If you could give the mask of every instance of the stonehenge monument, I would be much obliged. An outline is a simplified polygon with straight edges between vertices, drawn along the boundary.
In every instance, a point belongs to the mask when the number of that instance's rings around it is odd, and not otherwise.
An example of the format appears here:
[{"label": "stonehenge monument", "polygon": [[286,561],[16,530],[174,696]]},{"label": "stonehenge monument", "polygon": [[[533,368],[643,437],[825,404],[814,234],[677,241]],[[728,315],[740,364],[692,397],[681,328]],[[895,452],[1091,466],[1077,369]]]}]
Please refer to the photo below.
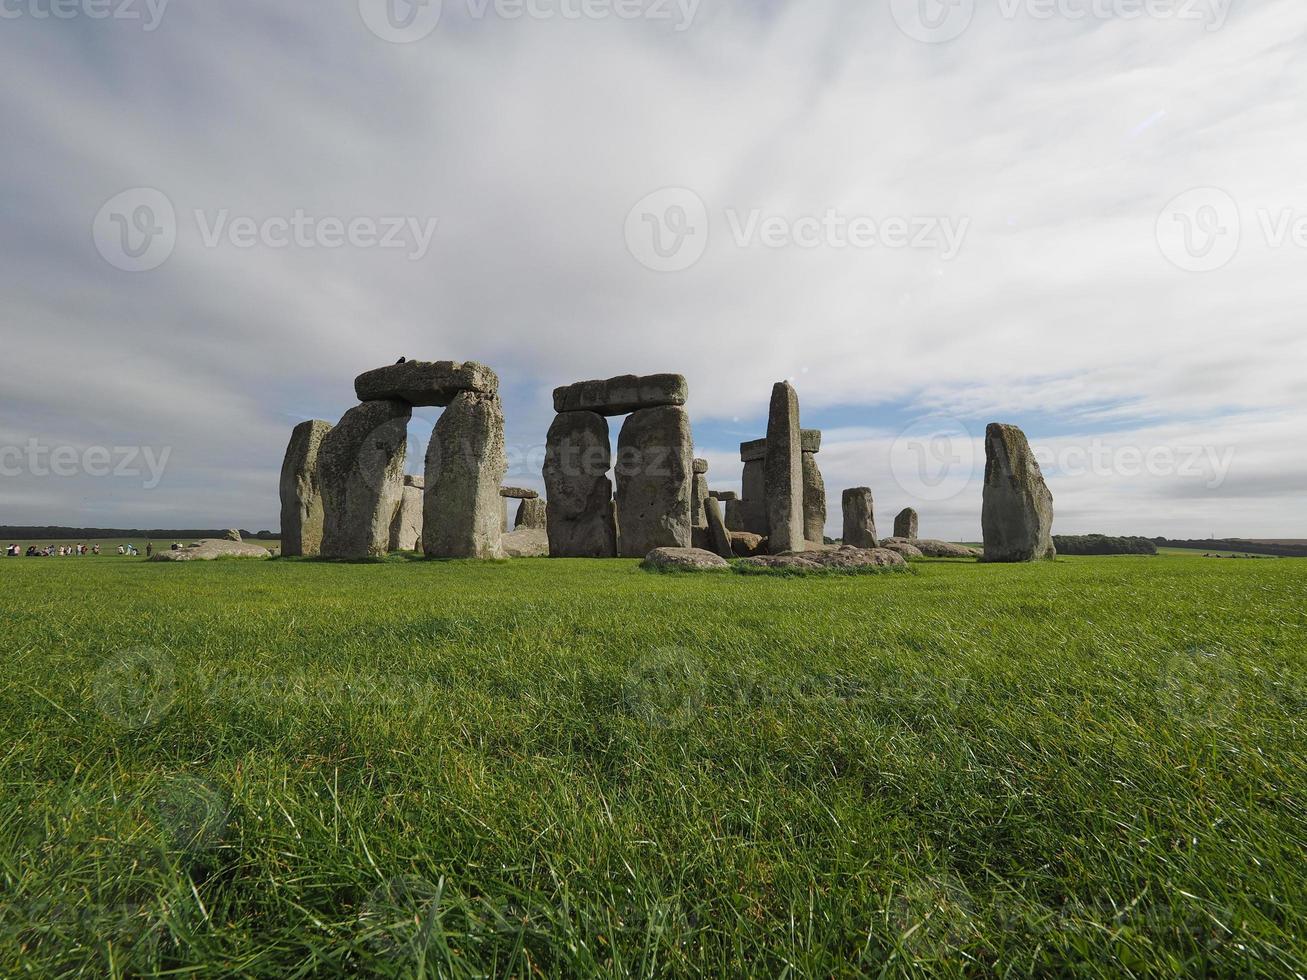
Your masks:
[{"label": "stonehenge monument", "polygon": [[[719,499],[725,502],[725,518],[728,529],[736,533],[745,532],[768,537],[770,532],[770,518],[768,513],[764,467],[768,440],[764,438],[743,443],[740,447],[741,460],[744,464],[741,493],[738,498],[733,494],[719,494]],[[816,457],[821,447],[821,431],[812,429],[800,429],[802,502],[802,529],[805,540],[819,544],[823,543],[827,513],[824,482]]]},{"label": "stonehenge monument", "polygon": [[[475,362],[406,361],[360,374],[355,381],[355,392],[361,403],[348,411],[334,428],[324,422],[305,422],[295,429],[284,459],[280,486],[284,553],[355,559],[382,556],[393,550],[413,550],[420,544],[427,557],[499,557],[501,527],[499,487],[506,466],[497,374],[488,367]],[[414,407],[445,407],[427,451],[425,478],[405,477],[407,425]]]},{"label": "stonehenge monument", "polygon": [[896,517],[894,523],[894,537],[911,541],[919,538],[919,518],[917,512],[912,508],[905,508]]},{"label": "stonehenge monument", "polygon": [[1053,499],[1023,432],[1015,426],[992,423],[986,429],[986,461],[982,513],[982,527],[984,542],[983,562],[1024,562],[1057,557],[1052,540]]},{"label": "stonehenge monument", "polygon": [[320,552],[323,529],[323,509],[318,471],[318,458],[322,438],[333,429],[329,422],[313,420],[301,423],[294,428],[285,454],[280,479],[282,554],[288,556],[317,556]]},{"label": "stonehenge monument", "polygon": [[773,389],[769,413],[766,447],[763,466],[767,517],[769,525],[769,547],[770,554],[805,551],[803,500],[802,460],[798,397],[789,382],[777,382]]},{"label": "stonehenge monument", "polygon": [[[547,438],[544,472],[547,498],[547,527],[552,557],[642,557],[657,547],[690,547],[694,523],[695,481],[693,447],[689,418],[684,408],[689,388],[681,375],[662,374],[580,382],[554,390],[555,417]],[[617,461],[613,464],[607,416],[628,415],[618,436]],[[616,496],[608,471],[614,469]]]},{"label": "stonehenge monument", "polygon": [[864,549],[873,549],[879,547],[874,517],[874,503],[871,489],[866,487],[845,489],[842,496],[843,536],[843,544]]},{"label": "stonehenge monument", "polygon": [[537,491],[525,488],[515,487],[501,487],[499,492],[502,500],[502,531],[506,533],[511,530],[509,511],[509,500],[517,500],[523,502],[538,499],[539,495]]}]

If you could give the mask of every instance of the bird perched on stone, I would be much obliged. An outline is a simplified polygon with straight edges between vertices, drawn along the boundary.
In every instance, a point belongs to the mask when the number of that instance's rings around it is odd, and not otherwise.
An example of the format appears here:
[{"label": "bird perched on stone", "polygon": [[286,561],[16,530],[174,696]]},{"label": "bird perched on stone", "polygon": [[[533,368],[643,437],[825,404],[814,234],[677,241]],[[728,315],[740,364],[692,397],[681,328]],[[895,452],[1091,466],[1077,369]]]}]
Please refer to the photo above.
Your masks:
[{"label": "bird perched on stone", "polygon": [[407,362],[407,357],[401,356],[395,364],[403,364]]}]

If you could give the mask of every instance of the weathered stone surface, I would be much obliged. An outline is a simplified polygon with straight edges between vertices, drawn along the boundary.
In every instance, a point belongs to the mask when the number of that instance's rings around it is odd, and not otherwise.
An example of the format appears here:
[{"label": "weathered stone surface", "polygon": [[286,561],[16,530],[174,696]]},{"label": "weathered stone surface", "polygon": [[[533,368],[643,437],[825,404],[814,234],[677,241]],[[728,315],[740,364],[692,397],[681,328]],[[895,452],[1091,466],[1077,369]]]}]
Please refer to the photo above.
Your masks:
[{"label": "weathered stone surface", "polygon": [[815,454],[804,452],[802,456],[803,503],[803,518],[804,536],[806,540],[820,542],[824,541],[827,516],[826,490],[823,477],[817,463]]},{"label": "weathered stone surface", "polygon": [[269,558],[270,552],[262,546],[225,539],[204,539],[191,545],[174,550],[159,550],[151,556],[150,561],[174,561],[213,560],[219,558]]},{"label": "weathered stone surface", "polygon": [[729,563],[721,557],[709,551],[691,548],[661,547],[649,552],[642,563],[642,567],[654,569],[669,568],[697,570],[729,569]]},{"label": "weathered stone surface", "polygon": [[742,557],[752,557],[763,553],[765,549],[765,537],[747,532],[740,532],[732,531],[730,534],[733,554]]},{"label": "weathered stone surface", "polygon": [[403,486],[402,495],[391,524],[390,547],[391,552],[404,551],[419,551],[421,546],[424,504],[424,494],[423,489],[407,485]]},{"label": "weathered stone surface", "polygon": [[639,410],[627,418],[618,437],[618,456],[615,468],[619,551],[623,557],[642,557],[654,549],[686,547],[691,543],[693,499],[693,441],[688,413],[677,405]]},{"label": "weathered stone surface", "polygon": [[786,555],[762,555],[741,559],[736,564],[745,567],[757,567],[778,568],[799,571],[814,571],[823,567],[805,556],[793,554]]},{"label": "weathered stone surface", "polygon": [[765,468],[762,460],[754,460],[744,464],[742,474],[742,488],[741,499],[751,502],[765,503]]},{"label": "weathered stone surface", "polygon": [[825,567],[850,568],[873,566],[901,566],[906,563],[903,556],[889,549],[875,548],[864,549],[846,546],[835,549],[828,549],[813,553],[806,553],[803,557]]},{"label": "weathered stone surface", "polygon": [[527,500],[533,500],[539,497],[538,491],[532,489],[506,486],[500,488],[499,492],[502,497],[510,499]]},{"label": "weathered stone surface", "polygon": [[280,476],[281,528],[282,554],[289,556],[317,556],[320,552],[323,529],[323,511],[318,472],[318,457],[322,440],[333,428],[329,422],[314,420],[301,423],[293,430],[286,452]]},{"label": "weathered stone surface", "polygon": [[407,475],[404,478],[404,487],[410,487],[420,489],[425,489],[425,476]]},{"label": "weathered stone surface", "polygon": [[472,392],[491,395],[498,393],[499,380],[495,372],[487,366],[476,362],[427,361],[409,361],[369,371],[357,377],[355,383],[356,394],[361,401],[380,400],[398,400],[415,407],[448,406],[462,392]]},{"label": "weathered stone surface", "polygon": [[549,557],[549,542],[547,532],[541,528],[530,528],[522,527],[503,536],[502,545],[505,556],[511,558]]},{"label": "weathered stone surface", "polygon": [[547,504],[543,499],[521,499],[515,518],[514,529],[525,529],[545,530],[547,526]]},{"label": "weathered stone surface", "polygon": [[993,423],[986,428],[986,465],[982,512],[982,528],[984,540],[984,562],[1022,562],[1057,557],[1052,540],[1053,499],[1026,438],[1020,429],[1014,426]]},{"label": "weathered stone surface", "polygon": [[880,549],[893,551],[906,559],[917,559],[925,557],[923,552],[905,539],[897,538],[883,539],[879,542]]},{"label": "weathered stone surface", "polygon": [[707,527],[707,520],[705,512],[705,503],[709,496],[707,480],[706,476],[696,473],[693,477],[692,526],[698,528]]},{"label": "weathered stone surface", "polygon": [[493,559],[502,558],[502,512],[505,504],[498,491],[507,468],[504,439],[504,420],[499,396],[465,391],[455,397],[436,423],[426,457],[426,487],[424,494],[423,551],[428,558],[460,558]]},{"label": "weathered stone surface", "polygon": [[773,389],[769,413],[767,444],[764,470],[768,524],[769,550],[773,555],[785,552],[800,552],[804,549],[803,488],[798,396],[789,382],[778,382]]},{"label": "weathered stone surface", "polygon": [[242,537],[239,530],[235,529],[230,529],[226,531],[224,536],[226,540],[236,542],[242,541]]},{"label": "weathered stone surface", "polygon": [[707,522],[707,529],[709,537],[710,550],[724,558],[730,558],[734,555],[731,537],[725,525],[718,501],[711,497],[706,499],[704,506]]},{"label": "weathered stone surface", "polygon": [[737,500],[737,494],[732,491],[720,491],[710,490],[708,495],[722,502],[727,502]]},{"label": "weathered stone surface", "polygon": [[911,543],[927,557],[934,558],[978,558],[982,554],[979,550],[963,545],[932,539],[914,539]]},{"label": "weathered stone surface", "polygon": [[[712,551],[711,539],[707,525],[703,527],[691,527],[691,547],[697,549]],[[619,549],[620,547],[620,536],[619,538]]]},{"label": "weathered stone surface", "polygon": [[407,403],[393,400],[366,401],[347,412],[332,430],[322,438],[317,458],[324,517],[321,555],[331,558],[383,557],[389,550],[391,521],[402,492],[407,428],[412,409]]},{"label": "weathered stone surface", "polygon": [[768,529],[765,500],[760,498],[753,500],[727,500],[725,516],[728,529],[734,532],[747,532],[766,538]]},{"label": "weathered stone surface", "polygon": [[878,544],[874,515],[874,503],[871,489],[866,487],[845,489],[842,496],[843,530],[843,541],[845,545],[860,548],[876,548]]},{"label": "weathered stone surface", "polygon": [[[762,462],[766,456],[767,439],[763,438],[746,442],[740,444],[741,462]],[[809,429],[802,429],[800,433],[800,448],[803,453],[820,453],[822,438],[821,430]]]},{"label": "weathered stone surface", "polygon": [[693,472],[698,475],[707,474],[709,471],[709,465],[707,459],[698,458],[693,459]]},{"label": "weathered stone surface", "polygon": [[612,497],[612,484],[607,475],[611,462],[611,448],[608,422],[603,416],[590,412],[566,412],[558,415],[549,429],[543,472],[547,495],[547,526],[551,557],[610,558],[616,556],[616,535]]},{"label": "weathered stone surface", "polygon": [[913,541],[919,536],[919,518],[917,512],[912,508],[905,508],[896,517],[894,523],[894,537]]},{"label": "weathered stone surface", "polygon": [[624,415],[641,409],[666,406],[684,406],[688,397],[688,386],[685,378],[677,374],[656,374],[645,376],[626,375],[603,380],[584,381],[555,389],[553,394],[555,412],[589,411],[608,416]]}]

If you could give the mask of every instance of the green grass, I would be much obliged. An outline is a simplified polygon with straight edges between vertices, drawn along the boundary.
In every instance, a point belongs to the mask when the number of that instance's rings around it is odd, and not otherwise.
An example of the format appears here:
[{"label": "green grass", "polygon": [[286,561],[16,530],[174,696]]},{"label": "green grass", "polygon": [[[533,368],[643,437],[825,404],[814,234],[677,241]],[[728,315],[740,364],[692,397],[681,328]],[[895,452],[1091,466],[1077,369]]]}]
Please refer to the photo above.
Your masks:
[{"label": "green grass", "polygon": [[913,574],[809,577],[650,575],[628,561],[337,564],[300,561],[192,563],[6,561],[0,568],[0,610],[7,650],[0,682],[0,976],[645,975],[1293,976],[1307,973],[1307,762],[1304,737],[1307,562],[1211,562],[1165,559],[1068,559],[1028,566],[917,562]]}]

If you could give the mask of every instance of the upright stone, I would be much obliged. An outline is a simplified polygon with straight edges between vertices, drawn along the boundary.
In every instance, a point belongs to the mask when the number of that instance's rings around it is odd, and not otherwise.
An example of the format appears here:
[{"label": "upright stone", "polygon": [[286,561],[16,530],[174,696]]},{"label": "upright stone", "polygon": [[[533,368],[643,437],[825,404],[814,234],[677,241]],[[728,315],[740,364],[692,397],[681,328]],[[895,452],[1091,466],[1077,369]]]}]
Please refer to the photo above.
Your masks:
[{"label": "upright stone", "polygon": [[391,523],[402,494],[407,428],[412,409],[407,403],[393,400],[366,401],[347,412],[336,426],[321,439],[318,467],[324,514],[321,555],[331,558],[381,557],[389,552]]},{"label": "upright stone", "polygon": [[607,475],[612,462],[608,421],[598,413],[577,411],[558,414],[548,432],[543,470],[547,500],[547,528],[550,557],[612,558],[616,556],[616,536],[611,482]]},{"label": "upright stone", "polygon": [[301,423],[293,430],[285,455],[280,477],[281,527],[282,554],[288,556],[315,556],[320,553],[323,530],[323,512],[318,469],[318,458],[322,439],[333,429],[330,423],[316,420]]},{"label": "upright stone", "polygon": [[769,550],[773,555],[785,552],[805,551],[803,500],[803,483],[798,399],[794,388],[787,382],[778,382],[774,387],[770,404],[764,472],[769,533]]},{"label": "upright stone", "polygon": [[873,549],[879,547],[874,516],[874,503],[871,488],[861,487],[844,490],[842,497],[843,529],[843,544],[864,549]]},{"label": "upright stone", "polygon": [[502,500],[499,489],[507,468],[504,438],[504,420],[499,397],[478,392],[462,392],[455,397],[436,423],[426,457],[423,535],[423,550],[428,558],[460,558],[493,559],[502,558]]},{"label": "upright stone", "polygon": [[917,512],[911,508],[905,508],[896,517],[894,523],[894,537],[910,540],[916,540],[919,536],[919,518]]},{"label": "upright stone", "polygon": [[709,527],[705,509],[705,501],[709,495],[709,491],[707,479],[708,465],[706,460],[696,458],[693,462],[694,477],[693,492],[693,515],[692,526],[696,528],[705,528]]},{"label": "upright stone", "polygon": [[732,539],[725,525],[718,500],[710,497],[705,502],[704,506],[707,524],[709,549],[723,558],[732,558],[734,554],[732,548]]},{"label": "upright stone", "polygon": [[982,512],[982,529],[984,537],[984,562],[1023,562],[1057,557],[1052,541],[1053,499],[1025,436],[1018,427],[995,423],[988,426],[986,433],[986,466]]},{"label": "upright stone", "polygon": [[824,481],[814,453],[802,452],[803,510],[804,536],[807,541],[823,543],[827,516],[826,492]]},{"label": "upright stone", "polygon": [[402,492],[402,496],[391,525],[390,548],[391,552],[420,550],[422,537],[424,498],[423,489],[409,484],[406,479]]},{"label": "upright stone", "polygon": [[535,499],[521,499],[516,515],[514,529],[528,529],[543,530],[547,529],[547,505],[545,500]]},{"label": "upright stone", "polygon": [[693,466],[693,443],[688,413],[678,405],[639,410],[628,417],[619,434],[616,491],[620,554],[625,557],[642,557],[659,547],[679,548],[690,547],[692,542]]}]

